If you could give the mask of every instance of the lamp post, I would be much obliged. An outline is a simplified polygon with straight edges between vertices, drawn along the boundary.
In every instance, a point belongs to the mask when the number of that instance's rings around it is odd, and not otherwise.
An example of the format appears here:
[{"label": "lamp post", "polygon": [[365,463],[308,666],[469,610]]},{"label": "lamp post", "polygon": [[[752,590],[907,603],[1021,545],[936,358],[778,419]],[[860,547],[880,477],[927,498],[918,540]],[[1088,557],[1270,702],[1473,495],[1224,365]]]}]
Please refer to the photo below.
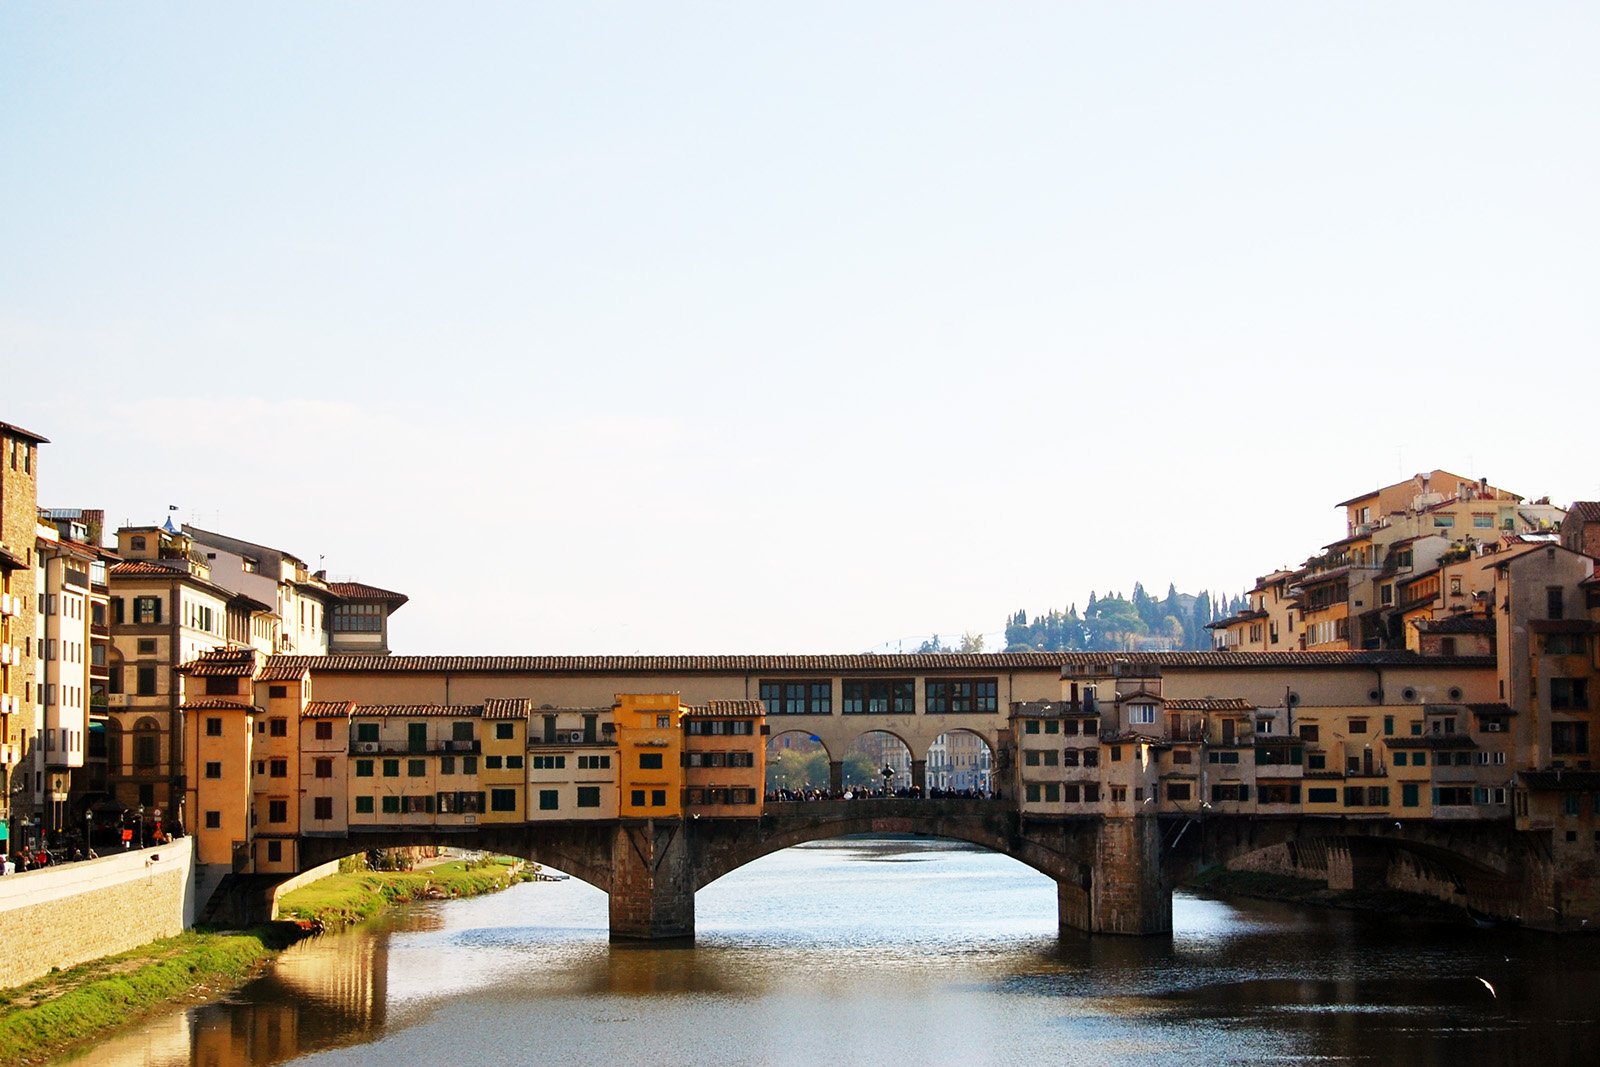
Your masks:
[{"label": "lamp post", "polygon": [[144,817],[145,809],[143,804],[140,804],[137,810],[138,826],[138,848],[143,849]]}]

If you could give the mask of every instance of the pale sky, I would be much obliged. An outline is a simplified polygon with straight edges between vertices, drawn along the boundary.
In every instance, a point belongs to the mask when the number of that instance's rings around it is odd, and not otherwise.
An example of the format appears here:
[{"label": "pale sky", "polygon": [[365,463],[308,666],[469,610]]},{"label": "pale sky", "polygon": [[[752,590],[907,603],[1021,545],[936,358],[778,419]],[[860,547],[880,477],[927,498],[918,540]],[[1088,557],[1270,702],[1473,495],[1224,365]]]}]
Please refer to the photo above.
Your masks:
[{"label": "pale sky", "polygon": [[0,18],[0,417],[44,434],[42,505],[104,507],[113,525],[178,518],[272,545],[412,598],[393,623],[398,652],[849,652],[926,634],[1000,629],[1007,613],[1083,602],[1090,589],[1237,590],[1344,533],[1335,501],[1435,466],[1564,503],[1600,495],[1593,399],[1600,322],[1600,5],[1589,3],[853,3],[357,4],[4,4]]}]

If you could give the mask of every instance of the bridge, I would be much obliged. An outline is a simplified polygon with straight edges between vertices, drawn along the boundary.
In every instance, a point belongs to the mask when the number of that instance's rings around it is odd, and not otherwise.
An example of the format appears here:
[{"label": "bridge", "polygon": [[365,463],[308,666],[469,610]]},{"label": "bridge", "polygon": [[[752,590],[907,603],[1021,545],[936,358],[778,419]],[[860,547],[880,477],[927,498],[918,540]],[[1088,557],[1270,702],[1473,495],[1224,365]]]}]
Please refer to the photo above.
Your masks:
[{"label": "bridge", "polygon": [[1027,817],[1006,800],[890,798],[768,803],[759,819],[700,818],[544,821],[471,830],[381,830],[336,837],[306,837],[300,844],[307,867],[365,850],[414,845],[443,845],[518,856],[565,872],[608,893],[613,940],[655,940],[693,937],[695,891],[750,862],[794,845],[851,835],[904,834],[969,843],[1016,859],[1056,882],[1061,931],[1139,935],[1171,932],[1173,888],[1207,867],[1255,856],[1288,856],[1301,876],[1322,875],[1333,889],[1398,889],[1443,900],[1483,916],[1558,929],[1565,919],[1557,905],[1547,904],[1551,859],[1506,820],[1405,822],[1369,817],[1259,816]]}]

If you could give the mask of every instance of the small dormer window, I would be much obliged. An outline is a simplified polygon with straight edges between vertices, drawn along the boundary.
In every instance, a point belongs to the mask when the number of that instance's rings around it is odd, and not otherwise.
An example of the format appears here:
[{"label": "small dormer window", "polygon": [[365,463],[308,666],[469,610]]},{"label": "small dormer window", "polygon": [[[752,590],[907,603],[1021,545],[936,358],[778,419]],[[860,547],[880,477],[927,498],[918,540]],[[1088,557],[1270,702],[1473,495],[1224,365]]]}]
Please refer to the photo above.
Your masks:
[{"label": "small dormer window", "polygon": [[130,547],[132,551],[146,551],[146,539],[142,536],[133,536],[130,540]]},{"label": "small dormer window", "polygon": [[1155,708],[1153,704],[1140,704],[1129,705],[1129,725],[1150,725],[1155,723]]}]

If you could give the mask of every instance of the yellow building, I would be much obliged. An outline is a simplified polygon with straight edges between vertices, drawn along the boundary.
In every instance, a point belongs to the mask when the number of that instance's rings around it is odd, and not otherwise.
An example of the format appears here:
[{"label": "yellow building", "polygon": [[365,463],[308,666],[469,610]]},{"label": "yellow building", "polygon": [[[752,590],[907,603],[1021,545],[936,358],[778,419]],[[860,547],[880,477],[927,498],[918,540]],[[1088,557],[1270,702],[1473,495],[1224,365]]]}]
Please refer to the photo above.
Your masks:
[{"label": "yellow building", "polygon": [[685,810],[692,815],[727,817],[760,817],[765,780],[765,705],[759,700],[713,702],[682,707],[685,789]]},{"label": "yellow building", "polygon": [[527,733],[529,707],[526,699],[503,698],[485,701],[483,715],[479,783],[489,801],[479,823],[500,823],[521,822],[531,818],[530,801],[537,804],[541,799],[529,791],[526,764],[528,752]]},{"label": "yellow building", "polygon": [[682,713],[678,694],[621,694],[616,697],[615,712],[618,758],[619,816],[623,818],[677,818],[683,814],[684,769],[682,765],[683,735],[680,721]]},{"label": "yellow building", "polygon": [[191,813],[189,830],[196,839],[197,863],[245,870],[251,865],[253,829],[251,822],[257,754],[257,726],[263,710],[255,704],[254,679],[258,665],[255,651],[248,649],[219,649],[202,655],[178,668],[183,694],[181,706],[185,728],[187,810]]}]

